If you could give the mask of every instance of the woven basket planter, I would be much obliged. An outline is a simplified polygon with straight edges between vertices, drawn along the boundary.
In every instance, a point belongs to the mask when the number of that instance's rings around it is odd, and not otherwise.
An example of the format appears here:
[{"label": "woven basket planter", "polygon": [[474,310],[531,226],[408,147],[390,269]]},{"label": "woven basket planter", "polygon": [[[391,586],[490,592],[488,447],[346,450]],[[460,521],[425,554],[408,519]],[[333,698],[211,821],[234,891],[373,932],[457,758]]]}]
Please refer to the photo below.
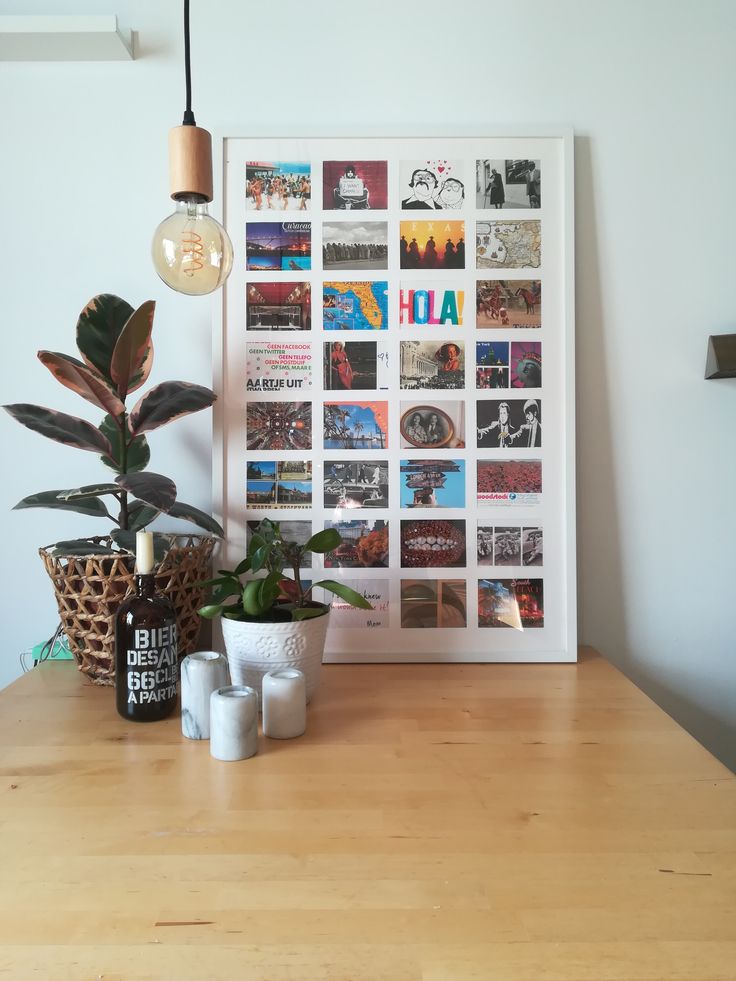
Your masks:
[{"label": "woven basket planter", "polygon": [[[134,559],[133,554],[78,556],[50,555],[49,547],[38,549],[53,584],[61,623],[80,671],[96,684],[113,686],[115,679],[114,648],[114,616],[122,600],[135,590]],[[196,649],[201,623],[197,610],[205,601],[207,590],[195,585],[209,578],[211,557],[217,539],[208,536],[186,535],[170,535],[171,546],[155,572],[156,589],[170,600],[176,610],[180,658]],[[108,546],[112,544],[111,539],[99,537],[89,541]]]}]

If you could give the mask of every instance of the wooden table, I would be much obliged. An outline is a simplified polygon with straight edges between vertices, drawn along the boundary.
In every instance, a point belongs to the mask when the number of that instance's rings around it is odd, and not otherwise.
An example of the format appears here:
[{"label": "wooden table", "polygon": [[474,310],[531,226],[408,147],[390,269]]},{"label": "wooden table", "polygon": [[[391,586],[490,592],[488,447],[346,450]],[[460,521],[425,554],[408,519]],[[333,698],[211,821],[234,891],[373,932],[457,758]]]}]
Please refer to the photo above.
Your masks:
[{"label": "wooden table", "polygon": [[288,981],[488,981],[709,981],[736,978],[736,782],[732,775],[615,669],[592,652],[583,652],[579,665],[421,665],[327,666],[303,739],[281,742],[261,739],[258,757],[239,763],[220,763],[210,758],[207,744],[182,739],[177,718],[150,725],[125,724],[115,713],[112,690],[87,686],[71,664],[45,663],[0,694],[2,901],[0,920],[0,977],[20,981],[33,978]]}]

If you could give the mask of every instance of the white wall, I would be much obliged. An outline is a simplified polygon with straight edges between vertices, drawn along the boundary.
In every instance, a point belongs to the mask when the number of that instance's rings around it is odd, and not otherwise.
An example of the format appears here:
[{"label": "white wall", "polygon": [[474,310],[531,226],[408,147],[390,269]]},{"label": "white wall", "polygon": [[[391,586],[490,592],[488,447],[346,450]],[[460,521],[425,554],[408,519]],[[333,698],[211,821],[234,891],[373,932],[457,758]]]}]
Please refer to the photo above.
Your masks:
[{"label": "white wall", "polygon": [[[707,334],[736,331],[733,276],[736,199],[731,188],[736,149],[732,102],[736,86],[736,5],[729,0],[624,2],[460,0],[418,4],[379,0],[360,6],[287,0],[271,6],[231,0],[192,3],[195,113],[201,125],[218,130],[292,133],[329,128],[346,133],[493,132],[494,126],[573,125],[576,135],[579,558],[581,639],[598,647],[719,756],[735,767],[734,541],[736,537],[736,381],[703,381]],[[0,64],[4,206],[2,261],[2,401],[34,401],[75,413],[85,409],[34,360],[37,348],[73,352],[75,317],[90,295],[110,290],[135,303],[157,299],[155,377],[210,381],[210,299],[180,298],[157,281],[148,257],[151,231],[167,211],[166,134],[184,109],[180,0],[125,0],[125,18],[140,35],[139,60],[124,64]],[[55,608],[35,548],[90,529],[83,517],[38,511],[8,512],[25,494],[99,478],[96,457],[46,442],[3,417],[0,421],[4,462],[0,501],[3,576],[1,684],[19,674],[18,652],[53,631]],[[151,436],[154,468],[177,478],[182,498],[209,508],[209,420],[204,413]],[[115,5],[86,1],[83,9],[108,13]],[[70,0],[45,9],[81,10]]]}]

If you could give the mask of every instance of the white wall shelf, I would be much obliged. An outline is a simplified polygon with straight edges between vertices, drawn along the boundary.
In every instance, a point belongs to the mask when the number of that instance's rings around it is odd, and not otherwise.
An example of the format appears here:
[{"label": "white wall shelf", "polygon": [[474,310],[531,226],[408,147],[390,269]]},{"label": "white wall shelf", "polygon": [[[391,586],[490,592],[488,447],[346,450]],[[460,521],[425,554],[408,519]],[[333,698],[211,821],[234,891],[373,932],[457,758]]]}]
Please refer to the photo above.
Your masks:
[{"label": "white wall shelf", "polygon": [[130,60],[134,58],[132,35],[119,29],[116,15],[92,16],[43,16],[1,15],[0,20],[0,60],[9,61],[111,61]]}]

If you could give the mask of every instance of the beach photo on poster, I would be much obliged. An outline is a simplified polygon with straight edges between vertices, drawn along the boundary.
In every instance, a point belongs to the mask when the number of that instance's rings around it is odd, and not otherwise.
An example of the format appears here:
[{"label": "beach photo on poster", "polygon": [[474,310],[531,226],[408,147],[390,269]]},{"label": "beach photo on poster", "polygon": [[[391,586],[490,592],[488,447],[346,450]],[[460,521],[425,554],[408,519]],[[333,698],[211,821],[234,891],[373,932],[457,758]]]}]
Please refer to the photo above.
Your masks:
[{"label": "beach photo on poster", "polygon": [[325,522],[325,528],[334,528],[341,534],[342,542],[335,550],[324,554],[324,565],[325,569],[340,568],[387,568],[389,553],[389,531],[388,522],[382,519],[359,519],[345,521]]},{"label": "beach photo on poster", "polygon": [[252,460],[247,463],[246,472],[246,506],[252,509],[309,508],[312,504],[312,461],[274,461]]},{"label": "beach photo on poster", "polygon": [[460,210],[464,207],[465,193],[465,184],[462,160],[435,159],[400,161],[400,202],[402,210]]},{"label": "beach photo on poster", "polygon": [[304,211],[310,209],[311,189],[311,165],[306,162],[267,162],[247,161],[246,166],[246,211],[272,210],[277,211]]},{"label": "beach photo on poster", "polygon": [[286,271],[291,272],[311,269],[311,224],[307,221],[259,222],[247,221],[246,226],[246,270],[267,272]]},{"label": "beach photo on poster", "polygon": [[476,161],[476,206],[478,210],[491,209],[537,209],[541,207],[541,166],[539,160],[522,159],[518,160],[494,160],[484,159]]},{"label": "beach photo on poster", "polygon": [[465,388],[465,347],[462,341],[433,341],[401,340],[400,345],[400,387],[404,390],[461,389]]},{"label": "beach photo on poster", "polygon": [[465,444],[465,404],[461,401],[443,401],[428,402],[401,402],[401,413],[400,422],[401,444],[403,448],[435,449],[440,448],[463,448]]},{"label": "beach photo on poster", "polygon": [[302,343],[266,341],[264,342],[246,342],[246,392],[269,392],[291,390],[304,390],[312,388],[312,352],[310,343]]},{"label": "beach photo on poster", "polygon": [[299,401],[295,402],[254,402],[246,404],[246,445],[249,450],[295,450],[312,448],[312,403]]},{"label": "beach photo on poster", "polygon": [[388,330],[388,281],[378,281],[342,282],[328,281],[323,284],[323,325],[325,330],[336,331],[359,330]]},{"label": "beach photo on poster", "polygon": [[323,382],[325,391],[384,390],[388,388],[389,375],[388,368],[388,353],[384,340],[351,341],[342,339],[323,343]]},{"label": "beach photo on poster", "polygon": [[246,330],[290,331],[311,330],[311,285],[307,282],[261,282],[248,284],[246,291]]},{"label": "beach photo on poster", "polygon": [[364,610],[352,606],[335,594],[326,594],[325,601],[331,604],[330,629],[388,628],[390,624],[390,614],[389,603],[390,583],[388,579],[375,579],[351,578],[345,582],[371,604],[372,609]]},{"label": "beach photo on poster", "polygon": [[458,327],[463,325],[463,318],[465,294],[464,289],[456,285],[438,282],[406,281],[402,280],[400,284],[399,299],[399,326],[404,327],[425,326],[429,327],[440,326]]},{"label": "beach photo on poster", "polygon": [[484,342],[476,342],[476,389],[491,389],[508,388],[509,382],[509,341],[493,342]]},{"label": "beach photo on poster", "polygon": [[[283,520],[279,517],[278,522],[284,540],[291,541],[303,546],[312,535],[312,524],[310,520]],[[248,545],[253,534],[259,533],[260,519],[258,520],[250,520],[246,522],[246,538]],[[300,568],[312,568],[312,553],[308,552],[301,555]],[[283,567],[285,572],[290,573],[290,566],[286,563]],[[311,583],[303,582],[303,586],[307,588]],[[289,576],[293,578],[293,573]]]},{"label": "beach photo on poster", "polygon": [[533,506],[541,503],[542,487],[542,466],[540,460],[479,460],[477,464],[477,502],[479,506]]},{"label": "beach photo on poster", "polygon": [[385,400],[371,402],[324,402],[324,425],[323,448],[328,449],[377,449],[382,450],[388,448],[388,404]]},{"label": "beach photo on poster", "polygon": [[527,342],[511,342],[510,364],[511,368],[510,376],[512,388],[540,388],[542,383],[542,349],[541,342]]},{"label": "beach photo on poster", "polygon": [[401,579],[401,628],[462,628],[467,626],[467,585],[464,579],[437,580],[433,579]]},{"label": "beach photo on poster", "polygon": [[541,447],[542,443],[541,399],[479,399],[477,403],[477,444],[479,448],[503,448]]},{"label": "beach photo on poster", "polygon": [[336,221],[323,224],[323,265],[325,269],[384,270],[388,268],[388,226],[386,221],[368,221],[362,222]]},{"label": "beach photo on poster", "polygon": [[498,580],[480,579],[478,585],[478,627],[486,627],[513,628],[519,630],[544,627],[543,579],[504,579]]},{"label": "beach photo on poster", "polygon": [[401,508],[465,508],[465,460],[412,460],[402,459],[400,463],[400,486],[401,490],[400,503]]},{"label": "beach photo on poster", "polygon": [[466,523],[464,519],[449,520],[435,519],[407,520],[401,519],[401,568],[433,568],[466,567]]},{"label": "beach photo on poster", "polygon": [[387,171],[387,160],[361,161],[324,161],[323,166],[323,210],[386,210],[388,202]]},{"label": "beach photo on poster", "polygon": [[465,222],[458,220],[438,219],[430,221],[401,220],[399,245],[400,269],[465,269]]},{"label": "beach photo on poster", "polygon": [[541,261],[541,222],[532,220],[519,221],[476,221],[476,263],[478,269],[511,268],[539,268]]},{"label": "beach photo on poster", "polygon": [[324,505],[325,509],[362,508],[387,508],[389,503],[388,461],[384,460],[347,462],[325,460],[324,465]]},{"label": "beach photo on poster", "polygon": [[476,285],[476,319],[478,328],[528,328],[539,329],[541,325],[541,300],[542,296],[540,280],[511,280],[496,279],[492,280],[479,280]]}]

